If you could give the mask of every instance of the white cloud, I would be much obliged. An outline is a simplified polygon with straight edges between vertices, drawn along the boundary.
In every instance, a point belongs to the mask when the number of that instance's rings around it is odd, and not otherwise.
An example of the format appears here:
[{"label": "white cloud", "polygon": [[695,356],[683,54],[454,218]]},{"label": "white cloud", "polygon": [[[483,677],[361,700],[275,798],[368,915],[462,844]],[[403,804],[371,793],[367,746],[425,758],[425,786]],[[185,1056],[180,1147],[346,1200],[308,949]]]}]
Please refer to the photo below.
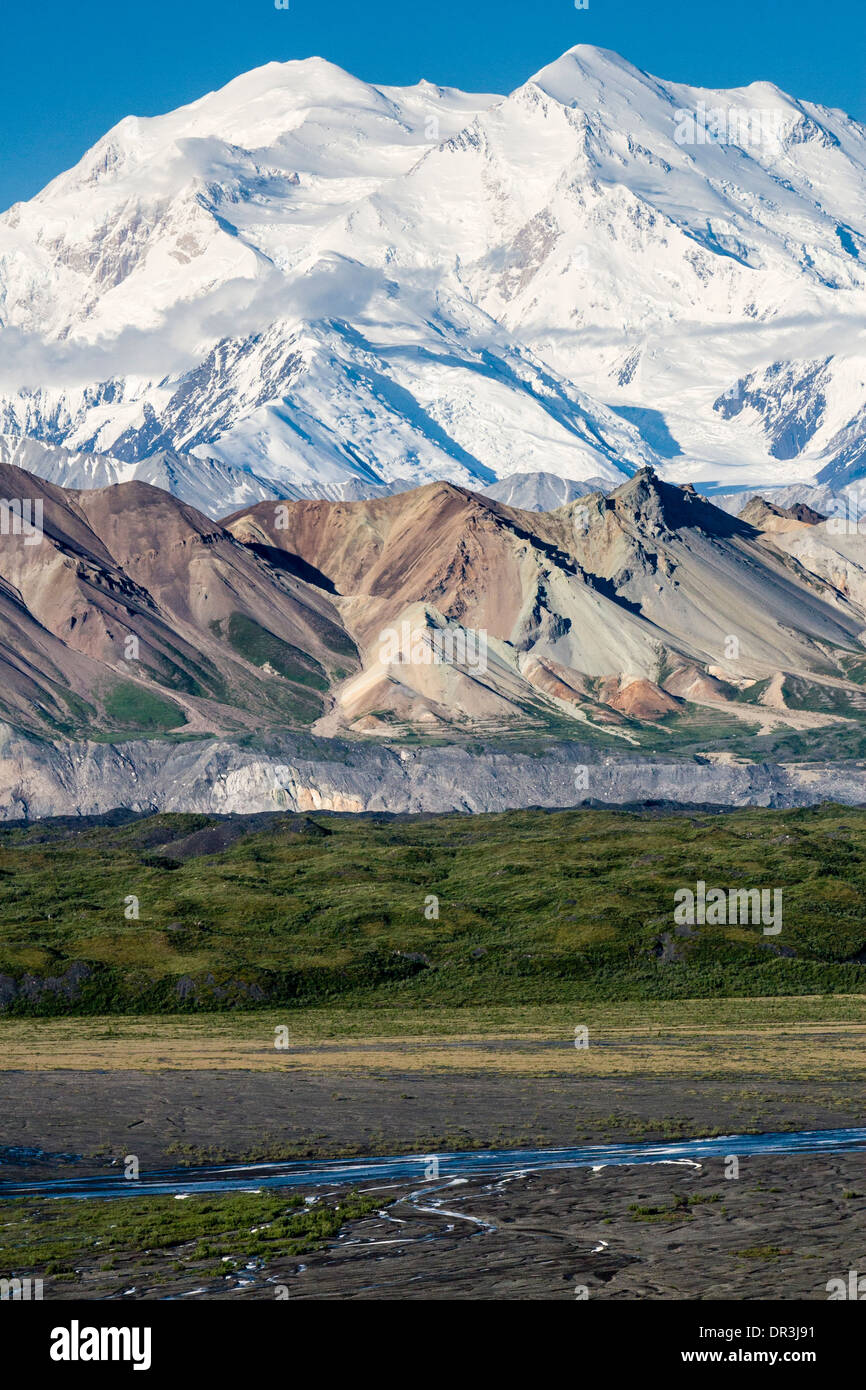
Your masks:
[{"label": "white cloud", "polygon": [[277,268],[267,269],[256,279],[236,279],[226,282],[196,304],[180,303],[151,331],[128,327],[115,336],[92,343],[69,339],[51,342],[13,327],[0,329],[0,389],[8,393],[80,386],[128,376],[157,381],[183,373],[198,364],[213,346],[224,339],[242,339],[261,332],[279,320],[351,319],[362,313],[383,281],[381,273],[337,255],[316,263],[306,273],[287,280]]}]

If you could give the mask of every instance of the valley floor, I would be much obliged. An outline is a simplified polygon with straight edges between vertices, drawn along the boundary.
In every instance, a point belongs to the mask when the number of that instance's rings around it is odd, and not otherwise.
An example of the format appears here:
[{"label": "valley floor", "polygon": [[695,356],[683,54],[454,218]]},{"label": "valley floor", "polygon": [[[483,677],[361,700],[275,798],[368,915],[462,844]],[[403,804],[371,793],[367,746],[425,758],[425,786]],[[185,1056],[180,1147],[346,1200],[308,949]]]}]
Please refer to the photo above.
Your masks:
[{"label": "valley floor", "polygon": [[[428,1195],[399,1194],[392,1206],[353,1223],[327,1250],[269,1268],[263,1282],[283,1283],[291,1299],[342,1299],[589,1300],[827,1299],[827,1281],[863,1267],[866,1190],[863,1156],[845,1155],[834,1158],[758,1158],[742,1163],[738,1181],[725,1181],[721,1161],[697,1171],[674,1164],[528,1174],[491,1182],[478,1179]],[[209,1297],[271,1297],[258,1280],[254,1284],[206,1290]]]},{"label": "valley floor", "polygon": [[315,1199],[326,1213],[340,1199],[361,1210],[317,1250],[260,1252],[250,1232],[274,1211],[273,1197],[163,1199],[157,1214],[150,1199],[126,1202],[11,1202],[3,1205],[5,1254],[14,1235],[52,1222],[77,1236],[54,1266],[59,1273],[45,1276],[45,1299],[407,1299],[825,1300],[829,1281],[863,1268],[866,1174],[861,1153],[832,1156],[757,1157],[742,1161],[738,1180],[726,1180],[722,1161],[695,1166],[666,1164],[521,1174],[503,1179],[473,1179],[455,1187],[421,1183],[412,1188],[381,1185]]},{"label": "valley floor", "polygon": [[[0,1025],[4,1070],[0,1071],[0,1180],[8,1182],[115,1172],[135,1154],[143,1171],[186,1164],[672,1139],[732,1133],[845,1128],[866,1124],[863,1070],[866,999],[839,998],[722,1000],[587,1007],[590,1047],[574,1048],[574,1010],[461,1011],[380,1013],[377,1021],[336,1011],[297,1011],[287,1052],[276,1051],[270,1014],[169,1019],[8,1020]],[[744,1157],[737,1181],[726,1179],[723,1161],[524,1174],[495,1179],[474,1178],[445,1188],[435,1182],[367,1185],[358,1198],[333,1188],[309,1193],[320,1225],[307,1231],[291,1204],[297,1193],[77,1202],[3,1201],[0,1278],[28,1272],[45,1278],[45,1298],[576,1298],[576,1287],[602,1299],[824,1299],[827,1282],[864,1266],[866,1153]],[[286,1237],[262,1247],[256,1234],[284,1213]]]}]

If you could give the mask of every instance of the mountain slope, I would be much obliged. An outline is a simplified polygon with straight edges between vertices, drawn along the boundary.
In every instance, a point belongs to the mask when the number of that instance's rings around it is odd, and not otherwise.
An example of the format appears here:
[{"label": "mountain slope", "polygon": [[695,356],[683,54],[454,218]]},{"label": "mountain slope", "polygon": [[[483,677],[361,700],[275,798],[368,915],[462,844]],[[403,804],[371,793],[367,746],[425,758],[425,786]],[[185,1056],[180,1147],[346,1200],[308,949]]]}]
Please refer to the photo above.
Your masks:
[{"label": "mountain slope", "polygon": [[[187,734],[216,729],[242,733],[266,721],[305,724],[322,714],[333,673],[343,676],[356,665],[355,651],[326,595],[281,565],[276,567],[238,544],[221,527],[165,492],[137,482],[80,492],[66,491],[13,467],[0,464],[0,488],[5,504],[19,500],[34,518],[40,508],[41,522],[30,535],[4,521],[0,558],[2,614],[17,658],[4,660],[19,673],[4,683],[4,697],[19,692],[27,672],[45,673],[49,688],[68,683],[74,708],[63,722],[53,707],[46,716],[43,698],[34,702],[24,727],[65,725],[61,731],[121,736],[131,732],[157,733],[182,728]],[[22,700],[16,697],[7,711],[8,721],[21,726]]]},{"label": "mountain slope", "polygon": [[756,728],[806,732],[857,725],[866,715],[865,563],[854,537],[832,549],[823,527],[752,506],[758,528],[643,470],[609,494],[591,493],[548,513],[521,510],[446,482],[361,501],[266,501],[217,523],[165,491],[137,481],[84,490],[65,490],[7,464],[0,467],[0,658],[3,720],[24,732],[111,738],[218,733],[236,740],[310,726],[320,735],[457,737],[468,734],[592,737],[605,747],[748,744]]},{"label": "mountain slope", "polygon": [[[706,705],[718,708],[731,723],[752,719],[768,687],[790,675],[803,691],[828,684],[836,713],[859,719],[864,703],[860,689],[847,678],[862,654],[866,615],[860,604],[767,544],[757,529],[711,506],[691,490],[671,487],[646,469],[608,496],[593,494],[549,513],[523,512],[444,482],[383,499],[356,503],[296,502],[277,508],[267,502],[226,519],[225,526],[241,541],[268,554],[275,548],[300,561],[328,592],[361,653],[364,672],[337,690],[337,707],[320,731],[384,732],[398,724],[516,720],[549,723],[555,716],[589,722],[613,738],[635,741],[635,729]],[[774,692],[772,709],[795,728],[817,725]],[[761,714],[759,721],[772,727],[777,714]]]},{"label": "mountain slope", "polygon": [[861,529],[859,515],[824,516],[802,505],[782,510],[755,497],[741,515],[761,531],[766,545],[790,556],[806,571],[835,591],[844,595],[862,607],[866,602],[866,533]]}]

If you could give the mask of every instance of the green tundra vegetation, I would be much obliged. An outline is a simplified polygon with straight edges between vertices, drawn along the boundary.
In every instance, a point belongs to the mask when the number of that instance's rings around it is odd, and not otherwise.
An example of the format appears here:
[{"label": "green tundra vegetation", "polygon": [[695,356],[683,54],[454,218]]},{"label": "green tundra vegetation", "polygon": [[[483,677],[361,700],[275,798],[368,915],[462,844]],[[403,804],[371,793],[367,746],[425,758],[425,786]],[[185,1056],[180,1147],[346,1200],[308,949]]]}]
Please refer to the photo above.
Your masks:
[{"label": "green tundra vegetation", "polygon": [[[115,816],[100,824],[66,821],[0,826],[0,1008],[6,1016],[177,1013],[281,1006],[400,1009],[614,1001],[866,993],[866,811],[826,805],[811,809],[667,812],[662,808],[397,817],[320,814],[222,818],[190,815]],[[760,923],[677,926],[673,895],[700,882],[709,887],[782,889],[782,932],[766,936]]]},{"label": "green tundra vegetation", "polygon": [[105,1271],[137,1260],[140,1277],[169,1279],[172,1266],[195,1278],[224,1277],[251,1261],[300,1255],[325,1246],[348,1221],[356,1220],[389,1204],[388,1196],[349,1192],[338,1198],[320,1199],[309,1205],[301,1194],[239,1193],[228,1195],[191,1195],[181,1204],[172,1196],[93,1201],[24,1199],[4,1202],[0,1232],[0,1272],[26,1269],[28,1275],[78,1283],[89,1268]]}]

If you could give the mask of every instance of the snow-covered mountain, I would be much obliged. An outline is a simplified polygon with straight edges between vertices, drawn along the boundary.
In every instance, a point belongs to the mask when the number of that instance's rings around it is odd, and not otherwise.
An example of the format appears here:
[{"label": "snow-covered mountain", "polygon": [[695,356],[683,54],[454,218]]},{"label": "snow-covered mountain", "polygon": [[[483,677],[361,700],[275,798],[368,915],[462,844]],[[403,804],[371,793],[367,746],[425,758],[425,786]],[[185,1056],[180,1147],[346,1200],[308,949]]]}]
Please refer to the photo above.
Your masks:
[{"label": "snow-covered mountain", "polygon": [[295,485],[279,478],[263,476],[248,468],[235,467],[220,460],[161,450],[138,461],[125,461],[109,454],[74,451],[27,436],[0,435],[0,464],[12,464],[56,485],[79,489],[96,489],[118,483],[138,481],[163,489],[215,519],[241,507],[266,499],[298,500],[312,497],[340,501],[354,501],[406,491],[415,485],[410,478],[397,479],[385,485],[349,477],[336,482],[320,482]]},{"label": "snow-covered mountain", "polygon": [[513,507],[533,511],[551,511],[568,504],[580,497],[596,492],[607,493],[611,486],[602,479],[574,480],[543,472],[526,473],[514,473],[484,489],[483,494]]},{"label": "snow-covered mountain", "polygon": [[[321,59],[268,65],[167,116],[121,121],[70,171],[0,218],[0,433],[109,459],[120,476],[159,482],[214,516],[269,495],[359,495],[444,477],[479,491],[510,475],[539,473],[616,485],[645,465],[709,491],[813,483],[839,488],[866,472],[866,129],[841,112],[799,101],[767,83],[719,93],[658,80],[607,51],[579,45],[507,97],[468,94],[423,83],[407,89],[369,86]],[[82,458],[65,473],[56,453],[51,477],[81,487]]]},{"label": "snow-covered mountain", "polygon": [[221,515],[228,499],[237,506],[284,495],[284,490],[275,480],[259,475],[249,469],[234,467],[219,460],[201,460],[190,455],[160,450],[139,461],[124,461],[109,454],[75,451],[30,437],[0,434],[0,464],[13,464],[57,485],[69,488],[94,489],[125,482],[140,481],[164,489],[213,517]]}]

